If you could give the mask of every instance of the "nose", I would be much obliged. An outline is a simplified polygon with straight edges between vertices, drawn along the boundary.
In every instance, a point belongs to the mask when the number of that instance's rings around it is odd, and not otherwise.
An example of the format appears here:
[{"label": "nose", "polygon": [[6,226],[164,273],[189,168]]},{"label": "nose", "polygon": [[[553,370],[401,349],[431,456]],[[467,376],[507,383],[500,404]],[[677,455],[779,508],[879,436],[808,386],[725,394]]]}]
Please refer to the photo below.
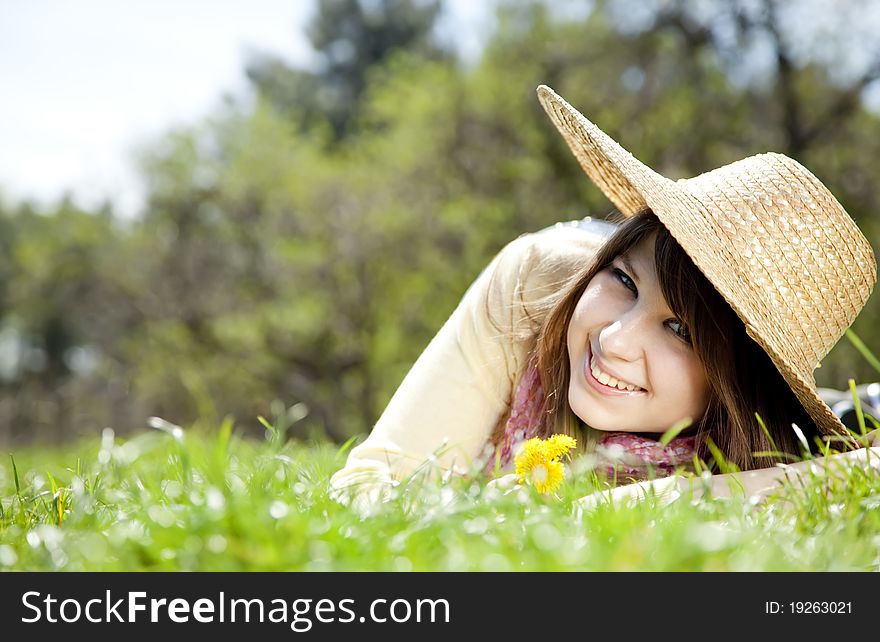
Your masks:
[{"label": "nose", "polygon": [[632,362],[638,360],[644,352],[644,342],[648,335],[645,316],[632,309],[602,329],[599,335],[599,345],[601,352],[609,361],[616,360],[624,362]]}]

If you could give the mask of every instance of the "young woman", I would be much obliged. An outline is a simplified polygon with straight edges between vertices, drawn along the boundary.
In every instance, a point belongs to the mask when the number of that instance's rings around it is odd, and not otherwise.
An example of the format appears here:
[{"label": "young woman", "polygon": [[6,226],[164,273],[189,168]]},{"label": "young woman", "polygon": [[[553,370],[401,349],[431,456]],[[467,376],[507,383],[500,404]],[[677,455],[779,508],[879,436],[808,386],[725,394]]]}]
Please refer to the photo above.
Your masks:
[{"label": "young woman", "polygon": [[[481,463],[489,470],[508,470],[517,445],[529,437],[564,433],[575,436],[584,451],[623,453],[618,469],[631,479],[667,475],[696,456],[707,460],[711,443],[744,472],[737,478],[749,492],[759,493],[784,472],[771,466],[785,459],[761,454],[774,451],[800,456],[803,435],[808,444],[831,440],[838,451],[855,446],[844,425],[817,393],[813,372],[864,306],[876,282],[876,262],[871,246],[827,188],[797,162],[776,153],[753,156],[690,179],[673,182],[643,165],[547,87],[537,89],[540,101],[587,174],[616,205],[623,220],[617,227],[592,221],[556,226],[540,233],[523,235],[504,248],[474,283],[406,377],[366,441],[351,451],[346,465],[330,482],[340,499],[354,492],[364,501],[380,500],[392,484],[429,463],[435,470],[468,473]],[[682,421],[689,426],[666,447],[657,440],[661,434]]]}]

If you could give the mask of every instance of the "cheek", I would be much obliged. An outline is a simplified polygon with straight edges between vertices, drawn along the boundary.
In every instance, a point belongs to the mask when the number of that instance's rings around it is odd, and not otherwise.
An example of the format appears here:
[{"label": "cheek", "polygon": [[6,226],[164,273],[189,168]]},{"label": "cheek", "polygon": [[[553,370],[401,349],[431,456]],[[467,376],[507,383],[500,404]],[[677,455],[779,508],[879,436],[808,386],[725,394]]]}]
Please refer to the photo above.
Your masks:
[{"label": "cheek", "polygon": [[569,346],[573,346],[575,342],[579,342],[581,336],[585,331],[589,324],[589,312],[591,307],[588,299],[586,291],[579,300],[569,320],[567,330],[567,338]]},{"label": "cheek", "polygon": [[687,388],[686,395],[692,408],[697,409],[701,414],[708,402],[709,385],[702,365],[696,357],[692,355],[684,359],[678,370],[682,374],[681,379],[682,384]]},{"label": "cheek", "polygon": [[569,356],[572,361],[572,367],[574,367],[574,361],[580,358],[592,334],[603,325],[603,298],[597,288],[588,287],[579,300],[569,320],[566,337]]},{"label": "cheek", "polygon": [[699,361],[693,354],[684,352],[667,339],[668,343],[663,343],[659,341],[654,344],[655,348],[648,356],[648,361],[650,365],[650,375],[657,391],[663,391],[665,397],[677,397],[682,400],[688,400],[701,397],[708,386],[703,369]]},{"label": "cheek", "polygon": [[570,320],[569,326],[581,329],[589,328],[595,321],[603,316],[608,305],[608,298],[607,293],[603,293],[603,288],[596,283],[597,279],[594,279],[581,296],[577,304]]}]

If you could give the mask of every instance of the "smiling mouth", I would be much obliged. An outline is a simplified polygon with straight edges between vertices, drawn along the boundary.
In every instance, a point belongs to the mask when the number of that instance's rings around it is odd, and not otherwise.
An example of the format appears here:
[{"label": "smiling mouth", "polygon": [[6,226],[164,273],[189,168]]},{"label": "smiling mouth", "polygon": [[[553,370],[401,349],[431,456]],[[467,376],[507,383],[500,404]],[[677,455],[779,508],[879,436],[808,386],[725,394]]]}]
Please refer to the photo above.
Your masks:
[{"label": "smiling mouth", "polygon": [[597,365],[593,356],[591,347],[588,347],[584,368],[584,376],[593,387],[604,393],[614,395],[633,396],[645,394],[647,391],[643,388],[624,382],[624,384],[632,387],[632,389],[620,388],[603,383],[593,374],[593,367]]}]

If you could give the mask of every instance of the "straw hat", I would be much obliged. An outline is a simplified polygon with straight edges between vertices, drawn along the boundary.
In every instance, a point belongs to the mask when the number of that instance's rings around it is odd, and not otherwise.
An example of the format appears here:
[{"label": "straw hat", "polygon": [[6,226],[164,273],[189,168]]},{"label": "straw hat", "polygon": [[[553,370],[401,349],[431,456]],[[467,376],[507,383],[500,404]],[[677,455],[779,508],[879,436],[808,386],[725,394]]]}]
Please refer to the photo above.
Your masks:
[{"label": "straw hat", "polygon": [[639,161],[549,88],[541,84],[537,90],[539,100],[587,174],[624,215],[629,216],[649,206],[689,256],[743,321],[748,335],[763,348],[824,435],[849,434],[844,425],[817,393],[813,371],[843,335],[868,300],[876,280],[876,261],[871,245],[829,190],[802,165],[778,152],[755,155],[689,179],[674,181],[656,173]]}]

